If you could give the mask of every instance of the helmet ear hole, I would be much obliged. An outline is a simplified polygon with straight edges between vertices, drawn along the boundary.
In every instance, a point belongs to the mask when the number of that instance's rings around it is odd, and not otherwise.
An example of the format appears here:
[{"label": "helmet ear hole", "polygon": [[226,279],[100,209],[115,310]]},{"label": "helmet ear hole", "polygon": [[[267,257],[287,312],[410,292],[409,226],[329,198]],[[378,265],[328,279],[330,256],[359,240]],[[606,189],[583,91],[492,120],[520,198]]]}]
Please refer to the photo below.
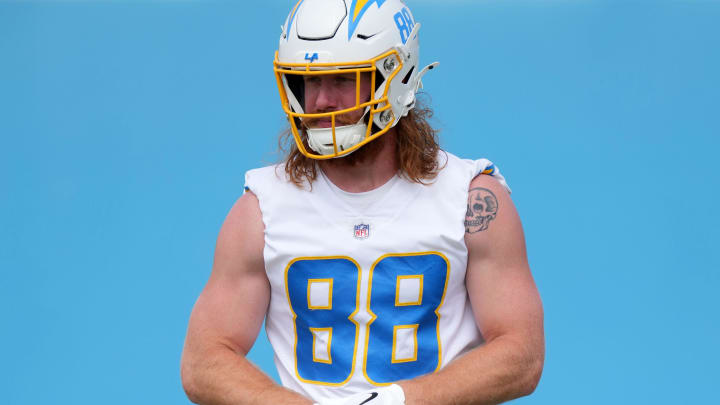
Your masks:
[{"label": "helmet ear hole", "polygon": [[413,71],[414,73],[415,66],[412,66],[406,75],[402,80],[403,85],[404,84],[407,84],[412,75]]}]

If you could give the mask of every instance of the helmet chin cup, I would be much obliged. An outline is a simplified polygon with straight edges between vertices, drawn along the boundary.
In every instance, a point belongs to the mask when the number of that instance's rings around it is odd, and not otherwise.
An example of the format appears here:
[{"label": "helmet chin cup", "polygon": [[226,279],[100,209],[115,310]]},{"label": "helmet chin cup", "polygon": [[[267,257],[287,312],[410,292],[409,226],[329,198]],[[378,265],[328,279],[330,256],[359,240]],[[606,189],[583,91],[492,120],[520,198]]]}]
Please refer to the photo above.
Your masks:
[{"label": "helmet chin cup", "polygon": [[[335,127],[335,137],[338,153],[348,149],[358,144],[365,136],[368,125],[361,121],[357,124]],[[308,143],[311,149],[321,155],[332,155],[336,153],[333,144],[332,126],[328,128],[310,128],[306,129],[308,136]]]}]

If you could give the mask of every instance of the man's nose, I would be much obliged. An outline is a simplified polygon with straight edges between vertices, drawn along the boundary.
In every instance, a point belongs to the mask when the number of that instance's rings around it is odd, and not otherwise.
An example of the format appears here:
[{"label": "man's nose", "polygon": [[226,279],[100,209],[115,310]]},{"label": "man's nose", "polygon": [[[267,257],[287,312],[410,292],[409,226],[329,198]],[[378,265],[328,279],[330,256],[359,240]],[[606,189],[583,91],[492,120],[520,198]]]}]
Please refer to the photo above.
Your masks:
[{"label": "man's nose", "polygon": [[332,110],[338,107],[337,97],[337,93],[332,81],[327,79],[323,78],[320,82],[317,95],[316,104],[316,108],[321,111],[328,110]]}]

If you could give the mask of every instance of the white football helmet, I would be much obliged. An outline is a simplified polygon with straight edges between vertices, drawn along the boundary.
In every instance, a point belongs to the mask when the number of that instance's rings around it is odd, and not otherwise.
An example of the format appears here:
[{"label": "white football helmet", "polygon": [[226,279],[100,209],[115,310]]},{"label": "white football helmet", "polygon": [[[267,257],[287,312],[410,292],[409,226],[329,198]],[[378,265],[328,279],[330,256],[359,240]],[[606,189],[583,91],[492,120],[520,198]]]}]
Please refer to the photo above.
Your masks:
[{"label": "white football helmet", "polygon": [[[419,54],[418,31],[420,27],[402,0],[300,0],[291,11],[283,27],[274,63],[274,68],[283,108],[288,117],[298,148],[306,156],[317,159],[333,158],[348,154],[388,131],[415,106],[415,93],[422,87],[421,78],[428,70],[436,67],[437,61],[419,70]],[[336,111],[309,114],[304,111],[304,84],[305,76],[356,73],[356,102],[354,106]],[[313,151],[307,150],[300,134],[303,119],[322,119],[331,120],[330,128],[306,128],[307,143]],[[336,116],[359,110],[363,111],[363,117],[355,124],[335,126]],[[363,72],[370,72],[372,93],[369,101],[363,102],[360,93],[360,79]]]}]

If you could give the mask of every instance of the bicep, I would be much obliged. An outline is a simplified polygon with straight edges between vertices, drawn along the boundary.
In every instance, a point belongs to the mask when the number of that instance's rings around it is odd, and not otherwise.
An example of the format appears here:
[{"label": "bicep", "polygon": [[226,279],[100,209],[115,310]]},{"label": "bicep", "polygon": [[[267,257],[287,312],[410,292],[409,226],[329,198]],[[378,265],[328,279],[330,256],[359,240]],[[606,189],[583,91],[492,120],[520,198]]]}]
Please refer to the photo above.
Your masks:
[{"label": "bicep", "polygon": [[224,345],[243,355],[249,351],[258,334],[269,303],[270,287],[265,271],[262,253],[264,244],[262,221],[256,198],[250,193],[246,193],[235,205],[228,215],[219,233],[212,272],[207,284],[200,295],[193,309],[190,320],[187,339],[188,345],[200,347],[210,344]]},{"label": "bicep", "polygon": [[497,181],[487,176],[480,176],[471,183],[468,204],[470,214],[472,204],[478,201],[494,209],[494,213],[485,212],[476,216],[475,228],[466,227],[466,243],[468,247],[468,265],[466,277],[466,283],[470,300],[478,326],[485,339],[489,341],[500,336],[513,336],[536,345],[542,346],[543,339],[542,312],[542,304],[528,265],[523,232],[519,217],[508,193]]}]

